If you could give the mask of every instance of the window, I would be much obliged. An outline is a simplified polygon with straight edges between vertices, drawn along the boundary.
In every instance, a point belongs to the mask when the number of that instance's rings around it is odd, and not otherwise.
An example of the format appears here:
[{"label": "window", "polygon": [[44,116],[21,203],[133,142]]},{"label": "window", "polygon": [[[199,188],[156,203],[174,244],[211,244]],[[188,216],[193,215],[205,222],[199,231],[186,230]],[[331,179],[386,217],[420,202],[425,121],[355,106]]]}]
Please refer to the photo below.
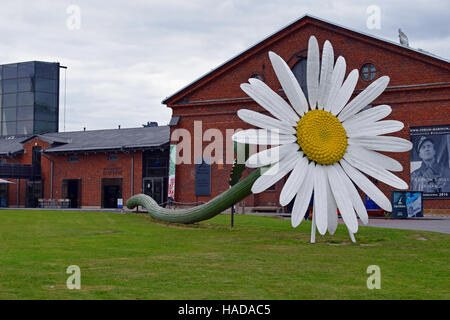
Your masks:
[{"label": "window", "polygon": [[57,80],[48,79],[36,77],[35,81],[36,91],[42,92],[57,93]]},{"label": "window", "polygon": [[56,118],[57,114],[53,108],[43,105],[37,105],[35,108],[35,118],[36,120],[49,121],[56,121]]},{"label": "window", "polygon": [[21,121],[24,120],[33,120],[33,107],[31,106],[29,107],[17,107],[17,120]]},{"label": "window", "polygon": [[108,161],[114,161],[118,160],[118,154],[109,154],[108,157]]},{"label": "window", "polygon": [[2,97],[2,101],[3,107],[15,107],[17,104],[17,95],[16,93],[12,93],[10,94],[3,94]]},{"label": "window", "polygon": [[18,93],[18,100],[17,102],[18,106],[33,106],[34,102],[34,93],[32,92],[20,92],[22,93]]},{"label": "window", "polygon": [[3,110],[3,121],[16,121],[16,108],[6,108],[4,109]]},{"label": "window", "polygon": [[374,79],[376,75],[376,69],[374,65],[370,63],[366,63],[360,70],[361,78],[366,81],[370,81]]},{"label": "window", "polygon": [[33,133],[33,121],[17,121],[17,134],[20,135],[28,135],[32,133]]},{"label": "window", "polygon": [[78,162],[78,156],[74,155],[73,156],[69,156],[68,158],[68,162]]},{"label": "window", "polygon": [[57,132],[57,123],[53,121],[54,122],[44,121],[35,121],[34,124],[34,133],[38,134],[43,133],[53,132]]},{"label": "window", "polygon": [[21,92],[28,91],[26,92],[33,91],[33,87],[32,78],[22,78],[18,79],[18,91]]},{"label": "window", "polygon": [[2,78],[5,79],[10,79],[17,78],[17,64],[12,64],[10,65],[4,65],[3,67],[2,74]]},{"label": "window", "polygon": [[2,81],[3,93],[13,93],[17,92],[17,79],[11,79],[9,80],[4,80]]},{"label": "window", "polygon": [[36,92],[36,104],[41,105],[47,106],[51,106],[54,108],[58,107],[57,106],[57,98],[56,94],[45,93],[41,92]]},{"label": "window", "polygon": [[3,122],[2,125],[2,134],[6,136],[7,135],[16,135],[16,121],[11,121],[13,122]]},{"label": "window", "polygon": [[26,77],[30,77],[34,75],[34,62],[25,62],[27,63],[22,63],[18,64],[18,76],[19,78]]},{"label": "window", "polygon": [[293,66],[292,71],[299,84],[307,100],[308,98],[307,86],[306,77],[306,67],[307,59],[305,58],[299,61]]},{"label": "window", "polygon": [[35,67],[35,76],[50,79],[58,79],[59,73],[59,64],[51,63],[40,62],[36,62]]}]

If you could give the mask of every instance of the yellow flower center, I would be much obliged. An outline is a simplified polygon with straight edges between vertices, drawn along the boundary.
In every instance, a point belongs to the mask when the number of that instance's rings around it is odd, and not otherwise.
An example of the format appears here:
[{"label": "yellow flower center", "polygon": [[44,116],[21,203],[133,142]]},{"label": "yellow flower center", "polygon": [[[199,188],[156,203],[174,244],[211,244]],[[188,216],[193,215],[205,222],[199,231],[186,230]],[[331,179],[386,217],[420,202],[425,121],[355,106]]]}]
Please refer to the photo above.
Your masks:
[{"label": "yellow flower center", "polygon": [[327,111],[315,109],[308,112],[301,118],[297,125],[297,141],[306,156],[311,160],[323,165],[330,165],[338,161],[344,156],[347,146],[347,139],[346,132],[338,118]]}]

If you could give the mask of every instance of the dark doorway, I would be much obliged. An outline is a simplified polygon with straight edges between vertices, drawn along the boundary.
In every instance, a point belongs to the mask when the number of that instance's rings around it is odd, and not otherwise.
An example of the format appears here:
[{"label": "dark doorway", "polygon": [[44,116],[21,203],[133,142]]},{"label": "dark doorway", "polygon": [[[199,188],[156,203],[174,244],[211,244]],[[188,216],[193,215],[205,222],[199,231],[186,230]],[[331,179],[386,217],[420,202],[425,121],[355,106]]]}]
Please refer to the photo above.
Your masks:
[{"label": "dark doorway", "polygon": [[122,178],[106,178],[102,180],[102,208],[118,208],[117,200],[122,197]]},{"label": "dark doorway", "polygon": [[8,205],[8,200],[7,202],[8,196],[8,184],[6,183],[1,183],[0,186],[0,207],[7,207]]},{"label": "dark doorway", "polygon": [[169,145],[167,144],[161,147],[143,152],[143,166],[142,170],[143,174],[142,176],[143,180],[143,193],[152,197],[160,205],[164,206],[167,200],[168,194],[168,175],[169,153]]},{"label": "dark doorway", "polygon": [[34,146],[32,149],[32,164],[35,165],[41,165],[41,149],[43,149],[39,146]]},{"label": "dark doorway", "polygon": [[153,198],[157,203],[161,205],[163,203],[164,199],[164,191],[163,187],[164,185],[164,181],[163,177],[157,177],[159,178],[154,177],[156,178],[144,178],[143,182],[144,188],[144,194],[146,194]]},{"label": "dark doorway", "polygon": [[26,185],[25,206],[28,207],[33,208],[38,207],[38,199],[42,198],[43,190],[42,185],[42,181],[37,181],[27,180]]},{"label": "dark doorway", "polygon": [[70,203],[69,207],[72,208],[79,208],[81,205],[81,179],[69,179],[67,180],[63,180],[63,195],[64,199],[69,199]]}]

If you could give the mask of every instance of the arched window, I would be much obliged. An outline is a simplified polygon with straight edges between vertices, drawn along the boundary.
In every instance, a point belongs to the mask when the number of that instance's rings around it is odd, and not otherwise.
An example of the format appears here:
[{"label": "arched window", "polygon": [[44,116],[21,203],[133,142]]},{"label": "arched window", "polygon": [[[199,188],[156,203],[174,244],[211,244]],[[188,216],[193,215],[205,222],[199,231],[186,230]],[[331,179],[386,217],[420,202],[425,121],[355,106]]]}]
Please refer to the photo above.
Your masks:
[{"label": "arched window", "polygon": [[366,81],[370,81],[374,79],[376,75],[376,69],[374,65],[370,63],[367,63],[363,65],[360,71],[361,77],[362,79]]},{"label": "arched window", "polygon": [[293,66],[292,71],[294,75],[299,83],[302,90],[305,95],[306,98],[308,98],[307,87],[306,75],[307,71],[307,60],[308,59],[304,58],[299,61]]}]

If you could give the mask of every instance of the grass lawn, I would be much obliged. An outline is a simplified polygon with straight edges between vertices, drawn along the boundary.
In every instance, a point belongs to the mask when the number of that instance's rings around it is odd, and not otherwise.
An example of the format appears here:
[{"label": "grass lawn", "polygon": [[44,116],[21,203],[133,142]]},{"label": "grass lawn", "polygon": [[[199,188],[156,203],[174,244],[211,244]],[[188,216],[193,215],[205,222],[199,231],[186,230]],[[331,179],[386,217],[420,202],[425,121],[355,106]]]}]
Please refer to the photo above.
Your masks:
[{"label": "grass lawn", "polygon": [[[335,235],[317,236],[317,244],[309,244],[310,222],[304,222],[296,229],[292,228],[289,220],[245,215],[235,215],[235,228],[229,228],[230,215],[222,215],[195,225],[172,225],[156,222],[147,215],[130,213],[0,210],[0,299],[450,299],[450,235],[430,232],[361,227],[356,237],[359,244],[350,243],[346,228],[340,225]],[[77,264],[81,269],[81,290],[68,290],[66,286],[66,267]],[[381,269],[381,290],[369,290],[366,286],[368,265],[378,265]]]}]

